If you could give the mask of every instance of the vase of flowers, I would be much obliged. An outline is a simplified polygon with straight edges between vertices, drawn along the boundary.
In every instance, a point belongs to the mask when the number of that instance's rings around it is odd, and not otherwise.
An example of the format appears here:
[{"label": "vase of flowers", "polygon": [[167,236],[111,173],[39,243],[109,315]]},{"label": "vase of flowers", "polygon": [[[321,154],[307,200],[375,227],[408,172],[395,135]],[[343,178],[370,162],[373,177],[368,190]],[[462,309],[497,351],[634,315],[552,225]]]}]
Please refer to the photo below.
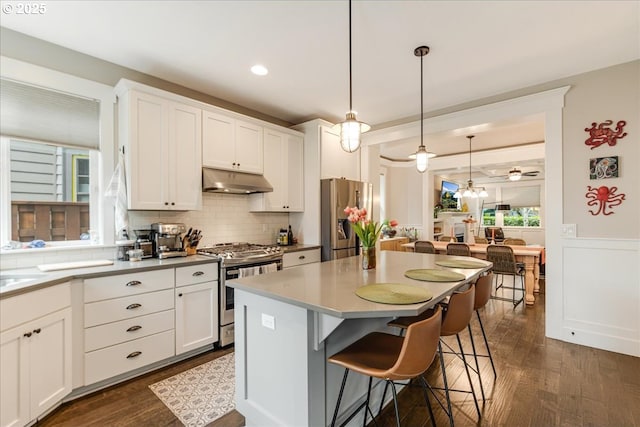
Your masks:
[{"label": "vase of flowers", "polygon": [[381,231],[384,236],[388,238],[393,237],[395,237],[397,231],[395,228],[398,224],[399,223],[395,220],[391,220],[385,219],[382,223]]},{"label": "vase of flowers", "polygon": [[382,226],[373,221],[367,219],[367,211],[365,208],[361,209],[357,208],[346,207],[344,211],[347,216],[348,214],[348,219],[351,224],[353,229],[359,238],[363,248],[362,252],[363,256],[362,263],[362,267],[366,270],[375,268],[376,264],[375,246],[381,232]]}]

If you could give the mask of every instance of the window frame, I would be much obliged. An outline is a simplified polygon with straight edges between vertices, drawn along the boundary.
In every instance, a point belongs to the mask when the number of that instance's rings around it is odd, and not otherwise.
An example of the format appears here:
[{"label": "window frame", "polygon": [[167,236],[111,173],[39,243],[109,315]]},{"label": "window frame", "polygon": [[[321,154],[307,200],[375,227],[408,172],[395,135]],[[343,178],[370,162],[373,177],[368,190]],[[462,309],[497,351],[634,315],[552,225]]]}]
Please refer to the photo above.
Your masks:
[{"label": "window frame", "polygon": [[[104,84],[2,56],[0,56],[0,68],[2,77],[78,96],[97,100],[100,104],[99,123],[100,146],[98,151],[90,150],[90,169],[91,173],[90,192],[90,228],[97,231],[97,241],[69,241],[47,242],[47,246],[59,248],[64,247],[95,245],[114,245],[115,239],[113,201],[102,197],[114,170],[116,156],[114,114],[116,99],[113,87]],[[5,172],[0,180],[0,241],[3,245],[11,240],[10,207],[10,182]],[[3,159],[9,159],[9,149],[8,138],[3,137],[1,147]]]}]

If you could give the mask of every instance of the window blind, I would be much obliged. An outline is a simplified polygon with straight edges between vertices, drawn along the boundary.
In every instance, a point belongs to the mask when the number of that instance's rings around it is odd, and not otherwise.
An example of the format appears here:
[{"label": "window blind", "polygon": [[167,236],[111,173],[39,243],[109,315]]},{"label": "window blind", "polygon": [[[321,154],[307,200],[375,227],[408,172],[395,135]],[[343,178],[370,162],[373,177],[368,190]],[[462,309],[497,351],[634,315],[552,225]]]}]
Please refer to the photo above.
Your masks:
[{"label": "window blind", "polygon": [[76,147],[99,149],[99,102],[92,99],[83,98],[6,79],[0,79],[0,131],[3,135]]},{"label": "window blind", "polygon": [[502,204],[510,204],[512,208],[527,207],[535,207],[540,206],[540,185],[534,186],[502,187]]}]

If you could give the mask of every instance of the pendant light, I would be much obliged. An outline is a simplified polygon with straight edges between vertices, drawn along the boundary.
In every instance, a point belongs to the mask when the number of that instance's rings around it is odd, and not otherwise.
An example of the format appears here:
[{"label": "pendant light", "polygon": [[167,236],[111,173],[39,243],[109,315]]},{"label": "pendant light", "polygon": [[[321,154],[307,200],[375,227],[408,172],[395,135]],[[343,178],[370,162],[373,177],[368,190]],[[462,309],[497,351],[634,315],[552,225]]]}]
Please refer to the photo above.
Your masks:
[{"label": "pendant light", "polygon": [[475,198],[482,197],[487,197],[488,194],[484,188],[485,187],[476,188],[473,186],[473,182],[471,176],[472,163],[471,160],[471,142],[475,135],[470,135],[466,137],[469,139],[469,179],[467,182],[467,186],[462,193],[459,189],[454,195],[454,198],[467,197]]},{"label": "pendant light", "polygon": [[430,50],[428,46],[419,46],[414,51],[414,55],[420,57],[420,104],[421,102],[420,111],[420,146],[415,154],[416,160],[416,167],[419,173],[423,173],[427,170],[429,154],[427,151],[423,141],[424,136],[423,131],[424,124],[423,101],[423,58],[428,54]]},{"label": "pendant light", "polygon": [[352,103],[352,52],[351,29],[351,0],[349,0],[349,110],[346,114],[346,120],[332,127],[335,131],[339,131],[340,135],[340,142],[343,150],[350,153],[356,151],[360,148],[361,140],[361,134],[368,131],[370,127],[368,124],[358,121],[356,117],[357,113],[353,110]]}]

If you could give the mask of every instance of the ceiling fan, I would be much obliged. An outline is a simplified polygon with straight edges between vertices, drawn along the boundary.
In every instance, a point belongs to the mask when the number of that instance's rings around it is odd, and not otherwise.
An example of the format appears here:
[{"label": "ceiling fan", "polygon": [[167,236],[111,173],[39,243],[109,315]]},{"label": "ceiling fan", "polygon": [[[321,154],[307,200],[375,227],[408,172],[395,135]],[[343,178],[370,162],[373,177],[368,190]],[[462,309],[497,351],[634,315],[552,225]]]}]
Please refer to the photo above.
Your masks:
[{"label": "ceiling fan", "polygon": [[516,181],[520,180],[523,176],[528,177],[536,177],[541,171],[534,171],[522,172],[518,167],[514,167],[505,175],[496,175],[491,178],[507,178],[511,181]]}]

